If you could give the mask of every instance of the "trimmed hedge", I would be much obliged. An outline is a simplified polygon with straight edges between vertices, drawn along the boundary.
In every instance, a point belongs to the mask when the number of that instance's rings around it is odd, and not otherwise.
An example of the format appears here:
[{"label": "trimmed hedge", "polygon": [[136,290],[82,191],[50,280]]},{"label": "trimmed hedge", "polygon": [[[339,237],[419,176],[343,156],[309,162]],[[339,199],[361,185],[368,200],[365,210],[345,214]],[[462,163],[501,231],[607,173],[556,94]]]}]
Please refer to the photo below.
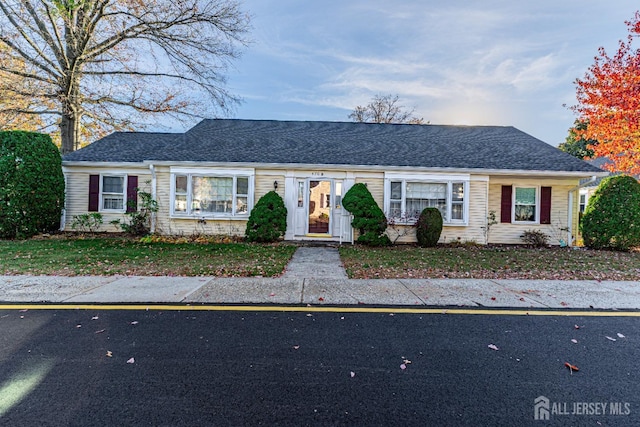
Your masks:
[{"label": "trimmed hedge", "polygon": [[419,246],[424,247],[435,247],[439,240],[443,226],[443,221],[441,213],[437,208],[431,207],[427,207],[422,211],[416,224],[416,235]]},{"label": "trimmed hedge", "polygon": [[640,246],[640,183],[635,179],[629,176],[613,176],[604,179],[589,200],[581,221],[581,229],[585,246],[596,249],[610,249],[627,251],[634,247]]},{"label": "trimmed hedge", "polygon": [[386,246],[391,244],[389,237],[385,233],[387,226],[387,221],[386,217],[373,198],[373,197],[364,183],[358,183],[351,187],[344,196],[342,201],[343,207],[355,217],[350,225],[359,230],[358,242],[370,246]]},{"label": "trimmed hedge", "polygon": [[245,234],[248,242],[274,242],[282,238],[286,231],[286,225],[287,211],[283,199],[274,191],[270,191],[260,198],[252,210],[247,225]]},{"label": "trimmed hedge", "polygon": [[50,232],[59,229],[62,210],[64,206],[64,181],[59,150],[53,143],[49,135],[22,131],[0,131],[0,238],[27,238],[41,232]]}]

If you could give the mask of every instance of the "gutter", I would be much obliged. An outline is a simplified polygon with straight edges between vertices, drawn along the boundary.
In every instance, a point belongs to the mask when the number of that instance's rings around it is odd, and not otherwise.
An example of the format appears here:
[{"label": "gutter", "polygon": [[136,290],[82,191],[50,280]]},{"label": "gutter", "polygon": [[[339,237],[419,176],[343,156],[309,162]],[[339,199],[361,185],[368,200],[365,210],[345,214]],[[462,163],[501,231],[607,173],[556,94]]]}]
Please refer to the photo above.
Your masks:
[{"label": "gutter", "polygon": [[580,189],[589,185],[596,181],[598,176],[594,175],[587,181],[569,190],[568,195],[569,195],[568,206],[568,218],[567,245],[572,247],[573,237],[572,233],[573,221],[573,217],[572,213],[573,211],[574,197],[574,193]]},{"label": "gutter", "polygon": [[[151,173],[152,178],[151,183],[151,189],[152,199],[157,201],[157,182],[155,166],[153,164],[149,164],[149,168]],[[151,218],[151,233],[155,233],[156,225],[156,217],[157,213],[152,211]]]}]

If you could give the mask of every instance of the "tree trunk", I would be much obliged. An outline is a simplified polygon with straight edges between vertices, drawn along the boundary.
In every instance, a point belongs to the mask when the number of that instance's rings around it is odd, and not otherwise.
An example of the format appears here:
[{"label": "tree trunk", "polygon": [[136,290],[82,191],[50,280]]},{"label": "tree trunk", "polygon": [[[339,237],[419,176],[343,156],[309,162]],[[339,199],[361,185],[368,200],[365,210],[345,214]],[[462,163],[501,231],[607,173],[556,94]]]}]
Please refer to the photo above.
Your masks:
[{"label": "tree trunk", "polygon": [[80,119],[77,113],[69,110],[67,114],[63,114],[60,122],[61,140],[61,154],[64,155],[72,152],[78,148],[79,140],[78,141]]}]

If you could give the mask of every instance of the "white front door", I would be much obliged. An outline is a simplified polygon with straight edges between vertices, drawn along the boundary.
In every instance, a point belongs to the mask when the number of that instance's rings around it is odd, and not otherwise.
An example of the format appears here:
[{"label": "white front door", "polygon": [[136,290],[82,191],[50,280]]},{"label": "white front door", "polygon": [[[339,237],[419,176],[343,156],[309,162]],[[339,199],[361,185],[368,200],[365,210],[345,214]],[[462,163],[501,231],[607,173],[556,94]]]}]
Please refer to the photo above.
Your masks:
[{"label": "white front door", "polygon": [[295,185],[296,196],[294,210],[293,220],[294,236],[301,237],[326,237],[339,239],[341,234],[343,180],[327,178],[295,178]]}]

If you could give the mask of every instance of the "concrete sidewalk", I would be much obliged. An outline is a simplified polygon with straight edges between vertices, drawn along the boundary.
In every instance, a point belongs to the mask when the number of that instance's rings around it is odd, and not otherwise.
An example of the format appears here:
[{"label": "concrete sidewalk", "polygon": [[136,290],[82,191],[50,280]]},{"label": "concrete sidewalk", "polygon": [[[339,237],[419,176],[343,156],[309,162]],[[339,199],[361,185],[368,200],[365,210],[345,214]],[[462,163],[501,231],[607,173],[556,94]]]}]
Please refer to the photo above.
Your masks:
[{"label": "concrete sidewalk", "polygon": [[640,282],[595,281],[509,280],[466,279],[420,279],[356,280],[348,279],[335,248],[315,247],[299,247],[284,274],[278,278],[151,277],[123,276],[0,276],[0,302],[103,303],[250,303],[283,304],[356,304],[379,305],[502,307],[525,308],[557,308],[640,309]]}]

